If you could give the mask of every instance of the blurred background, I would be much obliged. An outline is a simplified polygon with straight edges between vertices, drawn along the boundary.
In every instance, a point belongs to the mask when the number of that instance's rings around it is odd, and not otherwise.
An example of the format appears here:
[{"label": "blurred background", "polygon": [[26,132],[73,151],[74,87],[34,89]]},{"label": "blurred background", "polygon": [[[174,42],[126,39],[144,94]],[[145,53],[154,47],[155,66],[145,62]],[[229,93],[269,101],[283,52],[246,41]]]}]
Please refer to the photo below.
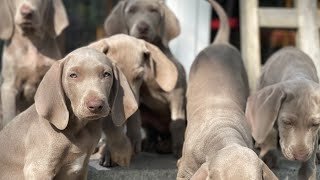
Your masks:
[{"label": "blurred background", "polygon": [[[187,72],[191,64],[197,53],[209,44],[214,38],[219,26],[219,19],[212,10],[210,5],[204,0],[166,0],[167,5],[176,13],[181,25],[181,34],[175,40],[171,41],[170,46],[173,53],[185,67]],[[59,38],[60,45],[65,54],[79,47],[86,45],[91,42],[104,37],[103,22],[113,7],[117,4],[118,0],[63,0],[69,17],[70,24],[65,31]],[[262,63],[264,63],[267,57],[276,50],[284,46],[291,45],[295,45],[295,29],[279,29],[261,28],[260,33]],[[240,49],[239,10],[239,0],[217,0],[225,9],[229,17],[229,21],[232,31],[230,40],[234,45]],[[270,7],[293,7],[293,0],[259,0],[259,6]],[[0,52],[1,54],[3,42],[0,42]]]}]

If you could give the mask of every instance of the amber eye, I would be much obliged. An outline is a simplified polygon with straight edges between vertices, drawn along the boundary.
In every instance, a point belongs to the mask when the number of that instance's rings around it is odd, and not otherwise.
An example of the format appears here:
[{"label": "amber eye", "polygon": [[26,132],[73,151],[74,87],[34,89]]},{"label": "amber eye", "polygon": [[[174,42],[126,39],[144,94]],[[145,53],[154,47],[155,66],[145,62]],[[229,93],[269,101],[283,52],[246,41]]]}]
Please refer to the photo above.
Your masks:
[{"label": "amber eye", "polygon": [[135,13],[137,10],[137,8],[133,6],[134,7],[130,7],[128,11],[130,13]]},{"label": "amber eye", "polygon": [[293,125],[293,122],[289,120],[283,120],[284,125],[289,126]]},{"label": "amber eye", "polygon": [[111,75],[112,74],[108,72],[104,72],[103,75],[105,77],[110,77]]},{"label": "amber eye", "polygon": [[313,127],[318,127],[320,125],[319,122],[315,121],[310,125]]},{"label": "amber eye", "polygon": [[158,13],[159,12],[157,8],[149,8],[149,11],[152,13]]},{"label": "amber eye", "polygon": [[68,76],[71,78],[77,78],[79,76],[75,73],[72,73]]}]

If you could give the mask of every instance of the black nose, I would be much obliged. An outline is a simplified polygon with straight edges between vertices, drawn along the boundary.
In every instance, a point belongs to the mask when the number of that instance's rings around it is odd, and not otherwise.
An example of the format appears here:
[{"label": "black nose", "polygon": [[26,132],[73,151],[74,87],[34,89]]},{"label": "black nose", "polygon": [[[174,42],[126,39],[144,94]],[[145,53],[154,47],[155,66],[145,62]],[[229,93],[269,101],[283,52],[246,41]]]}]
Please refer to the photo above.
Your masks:
[{"label": "black nose", "polygon": [[23,4],[20,9],[20,12],[23,17],[27,19],[31,19],[33,15],[33,10],[28,5],[24,4]]},{"label": "black nose", "polygon": [[89,111],[94,113],[98,112],[102,110],[104,106],[104,102],[103,100],[95,99],[91,99],[93,100],[88,100],[86,103],[86,105]]},{"label": "black nose", "polygon": [[149,25],[147,24],[148,23],[143,22],[139,23],[137,27],[140,34],[141,33],[147,33],[149,30]]}]

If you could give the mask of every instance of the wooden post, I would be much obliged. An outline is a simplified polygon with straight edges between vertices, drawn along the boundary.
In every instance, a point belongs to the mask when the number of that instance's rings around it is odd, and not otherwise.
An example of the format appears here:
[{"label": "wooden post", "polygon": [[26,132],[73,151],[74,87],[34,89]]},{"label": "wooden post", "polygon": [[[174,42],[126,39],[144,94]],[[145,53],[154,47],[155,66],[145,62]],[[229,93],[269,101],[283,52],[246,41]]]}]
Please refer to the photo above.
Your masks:
[{"label": "wooden post", "polygon": [[260,43],[260,39],[258,19],[258,0],[240,0],[241,27],[241,51],[245,66],[247,71],[249,82],[250,90],[255,91],[257,87],[257,79],[260,75],[261,61]]},{"label": "wooden post", "polygon": [[309,55],[312,59],[317,69],[318,75],[319,78],[320,76],[320,57],[319,36],[319,32],[317,20],[317,1],[315,0],[297,0],[295,1],[298,14],[298,45],[302,51],[303,51]]}]

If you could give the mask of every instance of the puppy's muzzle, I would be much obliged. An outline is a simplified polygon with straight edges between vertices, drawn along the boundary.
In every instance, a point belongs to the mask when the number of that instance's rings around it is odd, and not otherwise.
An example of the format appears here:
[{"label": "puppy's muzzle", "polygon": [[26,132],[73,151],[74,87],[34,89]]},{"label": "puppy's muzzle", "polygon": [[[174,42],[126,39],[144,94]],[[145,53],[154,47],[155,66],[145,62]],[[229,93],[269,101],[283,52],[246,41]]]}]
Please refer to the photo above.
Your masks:
[{"label": "puppy's muzzle", "polygon": [[104,109],[105,105],[105,101],[101,99],[95,98],[91,99],[86,101],[86,106],[88,110],[92,113],[99,113]]},{"label": "puppy's muzzle", "polygon": [[30,20],[32,19],[34,12],[32,9],[32,8],[25,4],[23,4],[20,9],[21,16],[25,19]]}]

